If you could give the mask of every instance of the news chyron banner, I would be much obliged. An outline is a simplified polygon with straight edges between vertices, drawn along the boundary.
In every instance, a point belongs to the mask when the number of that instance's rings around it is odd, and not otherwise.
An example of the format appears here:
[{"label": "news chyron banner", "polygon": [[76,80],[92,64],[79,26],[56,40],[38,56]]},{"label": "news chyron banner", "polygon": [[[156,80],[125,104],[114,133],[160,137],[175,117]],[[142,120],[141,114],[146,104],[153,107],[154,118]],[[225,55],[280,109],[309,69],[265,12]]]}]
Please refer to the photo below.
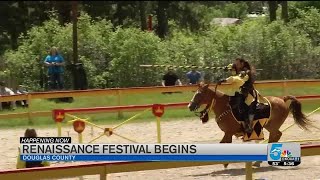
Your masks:
[{"label": "news chyron banner", "polygon": [[268,161],[270,165],[284,166],[294,166],[300,164],[300,145],[292,143],[262,144],[230,144],[226,143],[218,144],[73,144],[70,137],[52,137],[48,138],[41,137],[37,138],[24,138],[20,139],[20,159],[24,161],[191,161],[196,162],[194,161],[239,162]]},{"label": "news chyron banner", "polygon": [[300,144],[296,143],[271,143],[273,144],[268,144],[268,164],[274,166],[296,166],[300,164],[301,162],[301,148]]}]

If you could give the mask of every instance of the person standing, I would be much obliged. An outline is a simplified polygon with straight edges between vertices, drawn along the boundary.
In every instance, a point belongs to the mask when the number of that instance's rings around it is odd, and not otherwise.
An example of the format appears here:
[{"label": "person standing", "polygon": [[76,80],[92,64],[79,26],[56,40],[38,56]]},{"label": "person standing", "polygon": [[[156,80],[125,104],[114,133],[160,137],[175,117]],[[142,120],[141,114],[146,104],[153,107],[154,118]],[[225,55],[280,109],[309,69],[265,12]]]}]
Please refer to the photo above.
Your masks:
[{"label": "person standing", "polygon": [[189,80],[189,84],[194,85],[194,84],[198,84],[200,80],[201,76],[201,73],[198,71],[196,71],[195,67],[192,67],[191,71],[189,71],[186,75]]},{"label": "person standing", "polygon": [[51,90],[59,90],[64,89],[63,74],[64,70],[63,67],[65,63],[64,62],[64,58],[59,54],[57,49],[56,47],[52,47],[50,51],[50,53],[45,59],[45,66],[49,67],[48,68],[49,83]]},{"label": "person standing", "polygon": [[173,70],[173,68],[168,68],[168,72],[163,76],[162,82],[162,86],[175,86],[177,82],[179,82],[177,83],[181,86],[182,84],[178,76]]}]

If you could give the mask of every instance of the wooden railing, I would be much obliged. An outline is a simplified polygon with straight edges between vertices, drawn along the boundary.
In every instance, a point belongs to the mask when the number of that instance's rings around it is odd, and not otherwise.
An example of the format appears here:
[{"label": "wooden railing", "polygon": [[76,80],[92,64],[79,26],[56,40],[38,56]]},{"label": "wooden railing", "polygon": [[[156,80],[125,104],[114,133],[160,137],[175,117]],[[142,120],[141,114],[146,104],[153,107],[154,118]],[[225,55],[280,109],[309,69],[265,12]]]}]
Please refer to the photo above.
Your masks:
[{"label": "wooden railing", "polygon": [[[79,108],[63,108],[61,111],[65,112],[63,113],[82,114],[88,114],[95,113],[93,114],[100,113],[111,113],[121,111],[131,112],[135,111],[144,110],[148,108],[152,108],[153,106],[153,104],[147,104],[143,105],[137,105],[121,106],[117,106],[99,107]],[[166,109],[177,109],[186,108],[189,103],[190,102],[182,102],[178,103],[161,103],[165,108]],[[311,95],[307,96],[296,96],[297,99],[300,100],[320,99],[320,95]]]},{"label": "wooden railing", "polygon": [[[149,170],[163,169],[176,168],[198,166],[203,166],[219,164],[223,164],[223,162],[117,162],[113,163],[109,162],[104,162],[102,163],[86,163],[78,165],[59,166],[36,168],[21,169],[9,170],[4,170],[0,171],[0,179],[15,179],[34,180],[39,179],[62,178],[67,178],[80,176],[91,175],[100,175],[101,180],[107,180],[107,174],[126,172],[142,171]],[[301,156],[311,156],[320,155],[320,144],[315,145],[301,145]],[[251,173],[248,170],[247,173]]]},{"label": "wooden railing", "polygon": [[[147,87],[125,88],[103,89],[82,90],[68,91],[44,92],[40,92],[30,93],[22,95],[2,96],[1,95],[0,102],[27,100],[29,101],[29,107],[27,112],[15,113],[4,114],[0,114],[0,120],[3,119],[22,118],[26,118],[30,121],[34,117],[44,117],[51,116],[51,111],[32,111],[32,100],[37,99],[61,98],[66,97],[73,97],[96,96],[108,96],[112,95],[117,97],[117,105],[121,106],[122,95],[129,94],[155,93],[168,92],[175,92],[179,91],[182,92],[188,92],[193,91],[197,89],[197,85],[191,85],[189,86],[161,87]],[[283,95],[287,94],[287,88],[312,86],[315,87],[320,87],[320,80],[316,79],[312,80],[296,80],[274,81],[259,81],[254,84],[257,89],[268,88],[283,88]],[[231,86],[228,84],[222,84],[218,89],[223,91],[226,90]]]}]

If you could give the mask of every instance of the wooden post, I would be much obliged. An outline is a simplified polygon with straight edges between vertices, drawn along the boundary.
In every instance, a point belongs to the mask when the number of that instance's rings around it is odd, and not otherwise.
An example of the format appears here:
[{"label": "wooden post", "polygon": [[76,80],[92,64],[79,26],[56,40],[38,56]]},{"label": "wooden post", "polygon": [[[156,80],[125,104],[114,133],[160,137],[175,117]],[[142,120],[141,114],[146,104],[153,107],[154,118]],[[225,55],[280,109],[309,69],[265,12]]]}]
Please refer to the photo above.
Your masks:
[{"label": "wooden post", "polygon": [[153,104],[152,109],[152,113],[156,116],[157,120],[156,118],[157,122],[156,121],[157,128],[157,141],[160,145],[161,141],[161,117],[163,116],[164,112],[164,106],[160,104]]},{"label": "wooden post", "polygon": [[105,164],[103,172],[100,173],[100,180],[107,180],[107,173],[108,175],[107,171],[107,167]]},{"label": "wooden post", "polygon": [[283,89],[283,96],[289,95],[288,94],[288,89],[287,85],[287,81],[286,78],[284,82],[283,80],[283,87],[282,85]]},{"label": "wooden post", "polygon": [[161,141],[161,121],[160,117],[157,117],[157,141],[160,145]]},{"label": "wooden post", "polygon": [[152,17],[151,13],[148,17],[148,31],[151,32],[152,32]]},{"label": "wooden post", "polygon": [[[121,106],[122,102],[121,104],[121,92],[119,89],[117,92],[117,105],[120,106]],[[118,119],[119,119],[123,118],[123,114],[121,110],[119,110],[118,113]]]},{"label": "wooden post", "polygon": [[245,164],[246,170],[246,180],[252,180],[253,177],[251,176],[253,175],[252,162],[246,162],[246,166]]},{"label": "wooden post", "polygon": [[81,137],[83,137],[82,134],[83,133],[78,133],[78,140],[80,144],[83,143],[83,138]]},{"label": "wooden post", "polygon": [[27,111],[28,109],[28,122],[31,126],[33,124],[32,117],[32,112],[31,107],[32,109],[31,103],[32,105],[31,100],[32,100],[31,95],[29,92],[27,95],[28,106]]},{"label": "wooden post", "polygon": [[57,109],[53,110],[53,119],[55,122],[57,126],[58,133],[58,137],[61,137],[62,135],[62,124],[61,124],[65,117],[64,111],[62,109],[56,110]]},{"label": "wooden post", "polygon": [[62,135],[62,129],[61,122],[57,122],[58,136],[59,137],[63,136]]}]

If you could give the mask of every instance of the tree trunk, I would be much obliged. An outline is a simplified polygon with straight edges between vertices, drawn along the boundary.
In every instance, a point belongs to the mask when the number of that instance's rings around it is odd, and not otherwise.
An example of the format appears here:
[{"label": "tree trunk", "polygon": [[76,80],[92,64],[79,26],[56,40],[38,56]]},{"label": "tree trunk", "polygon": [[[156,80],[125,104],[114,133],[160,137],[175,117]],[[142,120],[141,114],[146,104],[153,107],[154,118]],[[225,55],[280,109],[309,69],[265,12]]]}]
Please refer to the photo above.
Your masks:
[{"label": "tree trunk", "polygon": [[60,24],[63,25],[66,23],[70,22],[71,16],[71,14],[72,8],[68,2],[64,1],[49,1],[50,6],[58,13],[59,21]]},{"label": "tree trunk", "polygon": [[24,2],[19,0],[17,8],[14,9],[14,12],[12,18],[14,19],[10,25],[9,28],[10,29],[9,31],[11,44],[11,48],[15,51],[18,47],[18,39],[20,34],[26,32],[26,23],[28,16],[26,6]]},{"label": "tree trunk", "polygon": [[143,31],[147,30],[147,19],[146,14],[145,10],[146,12],[145,4],[148,2],[142,1],[137,2],[139,3],[140,20],[141,24],[141,30]]},{"label": "tree trunk", "polygon": [[19,29],[20,32],[25,33],[27,28],[26,29],[26,24],[28,21],[28,16],[29,16],[27,7],[24,1],[18,1],[18,11],[20,15],[20,16],[24,16],[22,17],[20,17],[19,20],[20,21],[18,26],[20,26]]},{"label": "tree trunk", "polygon": [[10,37],[11,47],[14,51],[15,50],[18,48],[18,33],[16,29],[17,28],[12,28],[10,33]]},{"label": "tree trunk", "polygon": [[78,7],[78,3],[79,2],[75,1],[70,2],[72,3],[72,16],[73,32],[73,63],[76,64],[78,60],[78,45],[77,28],[77,23]]},{"label": "tree trunk", "polygon": [[282,7],[281,11],[282,15],[281,13],[282,17],[281,15],[282,20],[286,23],[289,22],[288,15],[288,5],[287,1],[281,1],[281,9]]},{"label": "tree trunk", "polygon": [[126,2],[120,1],[117,2],[117,6],[116,13],[114,15],[114,19],[117,19],[116,23],[115,21],[114,24],[115,26],[119,26],[123,25],[123,21],[125,20],[126,14],[125,16],[123,8],[125,4],[124,3]]},{"label": "tree trunk", "polygon": [[168,21],[166,9],[168,5],[168,2],[166,1],[158,1],[157,16],[158,24],[157,33],[160,38],[165,38],[168,32]]},{"label": "tree trunk", "polygon": [[274,21],[278,18],[276,16],[277,6],[278,6],[277,1],[268,1],[269,9],[270,22]]}]

